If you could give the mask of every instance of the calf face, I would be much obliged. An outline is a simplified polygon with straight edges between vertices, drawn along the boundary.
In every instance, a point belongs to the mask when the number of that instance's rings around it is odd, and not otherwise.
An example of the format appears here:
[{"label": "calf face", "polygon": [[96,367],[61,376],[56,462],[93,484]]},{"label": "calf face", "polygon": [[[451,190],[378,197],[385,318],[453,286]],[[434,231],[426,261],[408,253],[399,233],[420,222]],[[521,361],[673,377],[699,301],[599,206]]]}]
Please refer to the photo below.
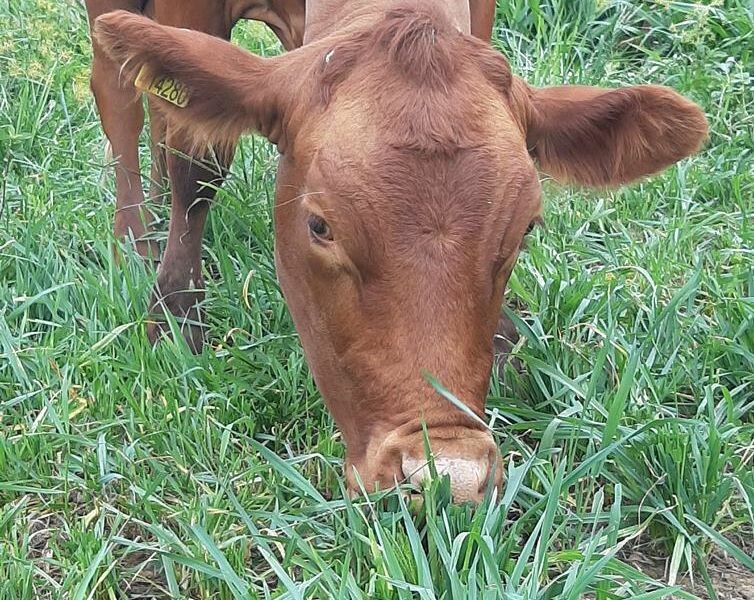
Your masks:
[{"label": "calf face", "polygon": [[125,66],[125,76],[134,77],[140,68],[178,80],[186,89],[188,101],[183,109],[161,101],[165,115],[203,143],[228,144],[249,129],[260,132],[278,144],[281,152],[275,213],[277,271],[314,377],[347,443],[346,473],[350,489],[386,487],[404,479],[420,480],[424,472],[423,429],[426,425],[438,471],[449,474],[455,500],[477,500],[488,484],[502,481],[499,453],[489,433],[434,392],[423,373],[432,373],[477,415],[482,417],[493,355],[492,339],[508,279],[527,230],[541,218],[540,188],[535,165],[559,178],[585,185],[616,185],[658,171],[696,150],[706,134],[706,122],[699,108],[667,88],[647,86],[613,90],[578,87],[534,89],[512,75],[504,58],[479,41],[460,32],[440,13],[404,9],[377,13],[366,26],[326,37],[281,57],[265,60],[206,35],[164,27],[125,12],[100,17],[97,28],[99,42]]}]

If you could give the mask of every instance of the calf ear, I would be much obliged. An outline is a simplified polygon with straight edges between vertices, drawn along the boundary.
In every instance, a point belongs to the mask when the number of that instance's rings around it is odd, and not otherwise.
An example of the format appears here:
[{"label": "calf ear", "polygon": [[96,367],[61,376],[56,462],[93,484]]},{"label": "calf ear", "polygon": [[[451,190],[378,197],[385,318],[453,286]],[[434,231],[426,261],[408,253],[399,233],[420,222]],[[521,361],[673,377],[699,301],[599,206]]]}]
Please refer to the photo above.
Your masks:
[{"label": "calf ear", "polygon": [[97,41],[114,61],[122,65],[122,76],[151,94],[170,120],[197,141],[231,145],[245,131],[257,131],[277,143],[284,129],[290,94],[285,93],[290,81],[288,65],[291,61],[287,56],[271,59],[258,57],[223,40],[203,33],[159,25],[147,18],[124,11],[117,11],[98,17],[94,29]]},{"label": "calf ear", "polygon": [[517,97],[524,105],[527,146],[543,171],[561,180],[592,186],[619,185],[659,171],[698,150],[707,134],[707,122],[700,108],[669,88],[658,86],[639,86],[616,89],[574,86],[532,88],[517,80]]}]

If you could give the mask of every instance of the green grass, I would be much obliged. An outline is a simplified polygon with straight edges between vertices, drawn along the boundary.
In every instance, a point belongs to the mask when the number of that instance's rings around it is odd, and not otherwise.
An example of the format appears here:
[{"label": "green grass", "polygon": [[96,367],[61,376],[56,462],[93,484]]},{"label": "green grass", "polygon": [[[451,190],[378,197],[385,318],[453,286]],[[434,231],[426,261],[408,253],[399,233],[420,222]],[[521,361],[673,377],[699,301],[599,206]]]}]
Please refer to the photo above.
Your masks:
[{"label": "green grass", "polygon": [[[170,341],[151,348],[143,324],[154,276],[125,248],[124,266],[112,261],[113,181],[103,157],[103,137],[88,89],[89,44],[81,4],[46,0],[0,0],[0,598],[125,598],[143,594],[190,598],[565,598],[692,597],[643,574],[625,558],[638,540],[667,560],[670,584],[691,568],[699,592],[716,595],[707,558],[725,550],[734,563],[754,571],[752,552],[754,517],[754,61],[753,6],[744,0],[722,2],[514,0],[500,4],[494,42],[509,58],[515,70],[537,84],[572,82],[611,85],[651,82],[671,85],[703,106],[711,124],[710,140],[701,154],[656,177],[620,191],[585,192],[545,184],[547,228],[533,236],[512,277],[509,294],[522,339],[515,352],[525,371],[493,380],[488,406],[491,425],[510,461],[503,496],[474,509],[449,505],[447,482],[435,481],[423,492],[423,504],[407,506],[397,493],[352,501],[344,497],[341,470],[344,447],[313,383],[274,275],[270,216],[275,168],[275,150],[259,139],[246,139],[207,226],[205,256],[211,347],[198,357]],[[237,40],[257,52],[277,52],[272,36],[256,25],[238,29]]]}]

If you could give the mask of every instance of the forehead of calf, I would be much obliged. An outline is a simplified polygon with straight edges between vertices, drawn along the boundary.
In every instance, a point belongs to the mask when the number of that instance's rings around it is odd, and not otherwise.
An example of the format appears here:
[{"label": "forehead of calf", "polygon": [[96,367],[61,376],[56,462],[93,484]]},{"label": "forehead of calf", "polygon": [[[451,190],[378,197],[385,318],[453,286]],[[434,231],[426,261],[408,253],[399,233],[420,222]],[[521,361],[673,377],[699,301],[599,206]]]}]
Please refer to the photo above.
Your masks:
[{"label": "forehead of calf", "polygon": [[479,137],[490,124],[489,115],[500,108],[501,95],[510,93],[512,76],[506,59],[480,41],[461,34],[442,15],[408,9],[395,9],[389,11],[375,24],[333,42],[318,69],[319,89],[318,100],[327,107],[334,96],[358,98],[369,105],[372,123],[379,128],[379,137],[392,146],[436,154],[479,145]]},{"label": "forehead of calf", "polygon": [[308,192],[328,194],[347,201],[336,203],[342,218],[358,223],[366,240],[379,234],[385,246],[404,256],[415,241],[436,234],[445,239],[445,250],[466,241],[468,247],[488,230],[502,231],[511,214],[501,209],[499,200],[509,198],[537,178],[526,151],[522,127],[509,107],[511,76],[506,59],[480,42],[462,35],[437,17],[411,11],[392,10],[377,25],[353,34],[327,48],[317,74],[319,83],[315,109],[324,114],[309,131],[308,152],[315,154],[313,183]]}]

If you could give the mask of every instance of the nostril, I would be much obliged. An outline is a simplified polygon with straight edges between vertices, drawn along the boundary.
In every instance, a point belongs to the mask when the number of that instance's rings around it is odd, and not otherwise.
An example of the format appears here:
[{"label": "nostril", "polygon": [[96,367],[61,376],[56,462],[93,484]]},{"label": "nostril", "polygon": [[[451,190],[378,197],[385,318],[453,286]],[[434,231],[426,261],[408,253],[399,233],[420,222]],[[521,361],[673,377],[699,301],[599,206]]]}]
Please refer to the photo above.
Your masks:
[{"label": "nostril", "polygon": [[[486,457],[476,460],[459,457],[438,456],[434,461],[436,470],[439,475],[448,475],[450,479],[451,492],[455,502],[464,502],[469,501],[478,502],[485,491],[487,479],[491,467],[490,462]],[[402,466],[403,474],[409,482],[415,485],[420,485],[430,472],[429,466],[425,458],[417,459],[405,454],[402,458]]]}]

